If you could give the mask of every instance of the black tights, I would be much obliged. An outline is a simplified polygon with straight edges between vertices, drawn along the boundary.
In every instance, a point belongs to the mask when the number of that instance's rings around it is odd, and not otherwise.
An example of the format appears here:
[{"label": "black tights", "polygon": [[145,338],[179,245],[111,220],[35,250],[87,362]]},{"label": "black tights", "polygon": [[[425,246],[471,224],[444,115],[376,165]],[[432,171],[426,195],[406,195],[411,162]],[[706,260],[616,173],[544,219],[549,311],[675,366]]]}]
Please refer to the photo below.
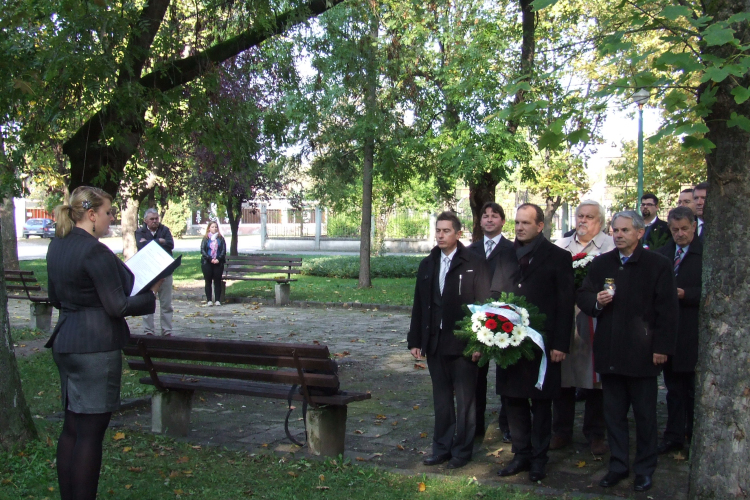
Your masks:
[{"label": "black tights", "polygon": [[214,293],[214,300],[220,300],[222,276],[224,268],[224,263],[217,264],[213,264],[210,262],[206,262],[202,264],[202,271],[205,282],[205,293],[207,301],[212,301],[211,286],[213,283]]},{"label": "black tights", "polygon": [[91,414],[80,414],[66,410],[63,429],[58,441],[57,454],[57,466],[59,486],[62,500],[95,500],[97,492],[102,458],[102,445],[105,433],[111,417],[111,413]]}]

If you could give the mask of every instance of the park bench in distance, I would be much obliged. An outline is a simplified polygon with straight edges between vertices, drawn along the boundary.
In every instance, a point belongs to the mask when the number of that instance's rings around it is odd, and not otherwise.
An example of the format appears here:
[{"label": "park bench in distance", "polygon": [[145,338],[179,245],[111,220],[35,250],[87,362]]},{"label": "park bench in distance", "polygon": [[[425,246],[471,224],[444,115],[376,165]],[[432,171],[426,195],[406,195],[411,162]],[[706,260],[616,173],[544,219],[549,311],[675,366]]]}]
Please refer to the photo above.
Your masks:
[{"label": "park bench in distance", "polygon": [[34,329],[38,329],[49,333],[51,329],[52,306],[46,293],[42,288],[35,276],[33,271],[4,269],[4,276],[6,289],[8,298],[12,298],[30,301],[30,319],[29,328]]},{"label": "park bench in distance", "polygon": [[[290,278],[292,274],[301,274],[302,258],[285,257],[281,256],[247,255],[240,256],[227,256],[222,283],[222,296],[221,301],[225,302],[226,281],[230,280],[249,281],[275,281],[275,304],[279,306],[290,304],[290,283],[298,280]],[[278,276],[268,277],[262,277],[252,276],[258,274],[275,274]],[[286,274],[286,277],[278,275]]]},{"label": "park bench in distance", "polygon": [[[287,400],[306,401],[309,405],[306,416],[307,445],[311,454],[335,457],[344,453],[346,426],[347,405],[352,402],[370,399],[370,393],[340,392],[336,361],[331,359],[328,346],[300,344],[132,335],[129,343],[124,350],[130,369],[150,372],[148,377],[140,378],[141,383],[154,385],[158,391],[152,397],[152,432],[186,437],[190,424],[191,401],[194,390]],[[208,363],[227,363],[252,366],[231,367],[212,365]],[[185,363],[196,360],[199,364]]]}]

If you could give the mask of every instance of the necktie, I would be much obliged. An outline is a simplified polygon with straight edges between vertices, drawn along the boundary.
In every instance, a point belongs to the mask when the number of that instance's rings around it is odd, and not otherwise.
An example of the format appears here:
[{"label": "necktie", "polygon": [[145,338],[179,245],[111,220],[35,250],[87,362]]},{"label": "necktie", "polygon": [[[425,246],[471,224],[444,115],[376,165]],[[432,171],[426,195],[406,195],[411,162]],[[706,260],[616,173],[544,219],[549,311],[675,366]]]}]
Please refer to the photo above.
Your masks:
[{"label": "necktie", "polygon": [[489,258],[490,254],[491,254],[495,244],[496,243],[492,240],[488,240],[486,243],[486,258]]},{"label": "necktie", "polygon": [[442,296],[445,283],[446,276],[451,262],[449,258],[443,256],[443,267],[441,270],[439,282],[440,289],[440,293]]},{"label": "necktie", "polygon": [[622,264],[624,264],[628,261],[629,257],[625,256],[624,256],[622,257],[621,258]]},{"label": "necktie", "polygon": [[680,266],[684,251],[683,248],[679,248],[676,254],[674,261],[673,267],[675,275],[677,275],[679,266]]}]

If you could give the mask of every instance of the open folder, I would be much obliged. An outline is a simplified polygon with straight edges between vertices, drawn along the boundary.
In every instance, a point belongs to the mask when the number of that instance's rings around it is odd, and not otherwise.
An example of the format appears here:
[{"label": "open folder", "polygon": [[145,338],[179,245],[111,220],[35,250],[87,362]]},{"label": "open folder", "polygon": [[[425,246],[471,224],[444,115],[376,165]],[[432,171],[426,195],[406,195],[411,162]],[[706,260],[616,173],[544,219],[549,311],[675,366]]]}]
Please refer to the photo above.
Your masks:
[{"label": "open folder", "polygon": [[131,297],[150,289],[156,282],[172,274],[181,264],[181,255],[176,260],[168,253],[155,241],[151,241],[133,256],[124,263],[133,274],[135,278]]}]

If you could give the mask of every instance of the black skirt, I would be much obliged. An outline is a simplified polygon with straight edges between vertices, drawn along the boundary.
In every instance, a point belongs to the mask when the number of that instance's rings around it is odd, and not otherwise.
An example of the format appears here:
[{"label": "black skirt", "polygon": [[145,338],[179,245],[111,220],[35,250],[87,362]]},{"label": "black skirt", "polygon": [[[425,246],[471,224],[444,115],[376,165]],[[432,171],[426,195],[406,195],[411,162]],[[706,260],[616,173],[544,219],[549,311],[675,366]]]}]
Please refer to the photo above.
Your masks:
[{"label": "black skirt", "polygon": [[58,353],[53,351],[53,358],[58,367],[60,377],[63,409],[78,413],[89,414],[106,413],[118,410],[120,406],[120,389],[122,370],[122,354],[120,350],[89,353]]}]

